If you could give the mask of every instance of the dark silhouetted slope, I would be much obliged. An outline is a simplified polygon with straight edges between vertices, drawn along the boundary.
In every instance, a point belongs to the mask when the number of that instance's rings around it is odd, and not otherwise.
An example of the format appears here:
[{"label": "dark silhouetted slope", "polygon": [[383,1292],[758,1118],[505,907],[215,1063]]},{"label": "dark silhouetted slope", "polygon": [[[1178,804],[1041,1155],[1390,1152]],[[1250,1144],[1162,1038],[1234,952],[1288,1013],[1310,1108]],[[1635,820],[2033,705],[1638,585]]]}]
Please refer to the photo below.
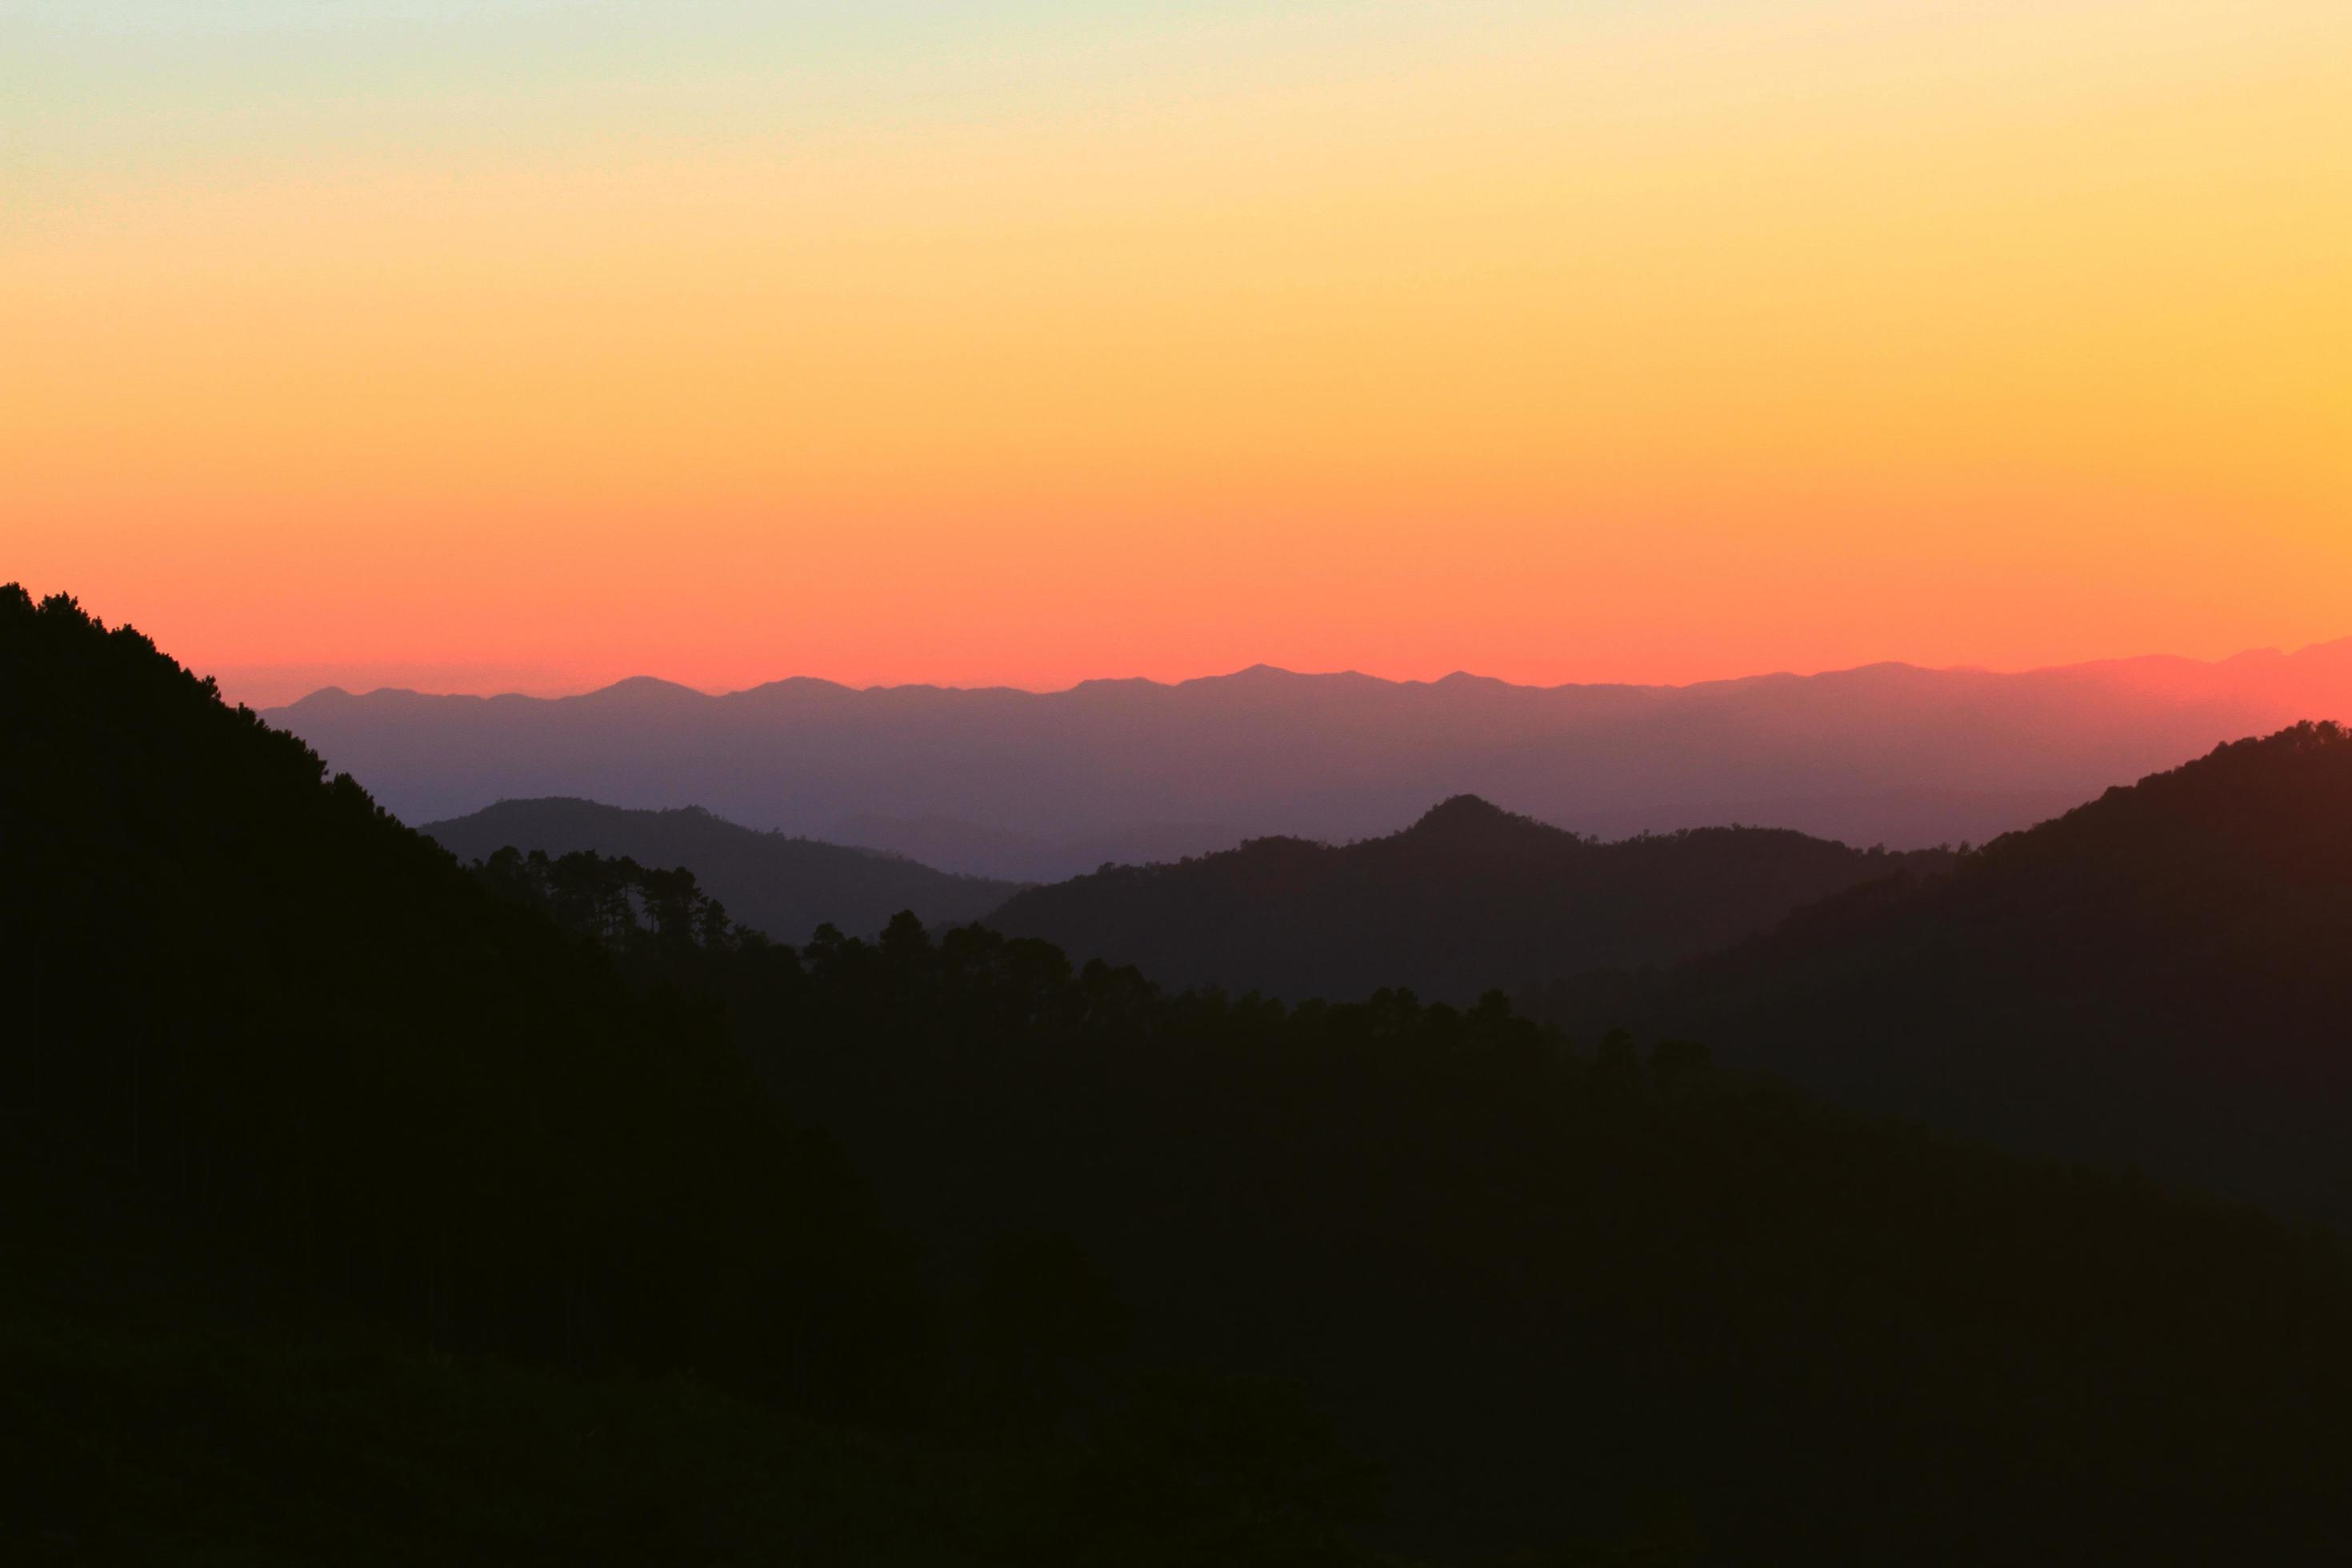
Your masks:
[{"label": "dark silhouetted slope", "polygon": [[275,1298],[389,1321],[446,1347],[491,1350],[562,1364],[688,1368],[737,1386],[803,1400],[865,1399],[876,1392],[881,1347],[913,1310],[856,1184],[788,1123],[706,1015],[634,994],[604,954],[487,892],[442,848],[397,823],[297,741],[234,709],[130,629],[104,629],[63,598],[37,605],[14,587],[0,594],[0,975],[11,1017],[0,1059],[11,1239],[54,1264],[10,1276],[72,1282],[96,1299]]},{"label": "dark silhouetted slope", "polygon": [[630,810],[572,798],[505,801],[463,818],[425,825],[421,830],[466,860],[483,860],[505,846],[557,855],[584,850],[660,868],[691,869],[703,890],[725,904],[731,918],[782,942],[802,942],[824,922],[853,934],[874,934],[898,911],[912,910],[928,923],[961,923],[981,916],[1016,889],[1008,882],[942,873],[896,855],[751,830],[698,808]]},{"label": "dark silhouetted slope", "polygon": [[1548,1005],[1559,1017],[1699,1032],[1733,1060],[1769,1068],[1853,1102],[1911,1113],[2028,1147],[2118,1163],[2352,1221],[2352,740],[2333,725],[2307,725],[2222,748],[1966,857],[1952,877],[1870,888],[1808,912],[1772,935],[1660,976],[1559,987]]},{"label": "dark silhouetted slope", "polygon": [[[622,969],[726,961],[748,984],[800,990],[795,955],[727,924],[683,874],[645,872],[624,900],[636,940],[618,952],[566,931],[383,813],[297,741],[233,709],[139,636],[9,586],[0,605],[0,1562],[776,1563],[1262,1565],[1370,1561],[1333,1524],[1357,1468],[1292,1400],[1216,1384],[1206,1398],[1141,1378],[1092,1406],[1083,1448],[1047,1430],[1003,1431],[984,1417],[1022,1399],[1030,1355],[1058,1346],[1020,1276],[978,1302],[1011,1327],[968,1351],[829,1143],[796,1129],[725,1028],[716,997],[635,984]],[[612,931],[623,910],[594,908],[583,929]]]},{"label": "dark silhouetted slope", "polygon": [[[744,1036],[795,1104],[820,1110],[929,1255],[970,1260],[1051,1312],[966,1319],[980,1341],[1034,1354],[1039,1326],[1124,1327],[1133,1357],[1293,1386],[1390,1476],[1390,1539],[1467,1561],[1734,1563],[2333,1562],[2352,1542],[2352,1508],[2334,1459],[2352,1438],[2352,1285],[2340,1247],[2262,1219],[2113,1177],[2032,1165],[1813,1109],[1788,1093],[1717,1073],[1688,1046],[1572,1047],[1494,1001],[1465,1012],[1381,992],[1366,1004],[1284,1005],[1158,992],[1131,971],[1071,966],[1052,947],[971,927],[934,940],[908,920],[874,942],[813,943],[790,985],[748,978],[723,954],[701,979],[671,968],[663,982],[730,996]],[[520,868],[520,893],[550,908],[589,908],[593,867]],[[1223,1466],[1255,1424],[1176,1426]]]},{"label": "dark silhouetted slope", "polygon": [[[1550,823],[1609,836],[1727,823],[1788,827],[1853,843],[1911,847],[1982,838],[2046,818],[2106,786],[2302,717],[2352,717],[2352,641],[2210,663],[2151,658],[2011,674],[1882,665],[1803,677],[1778,675],[1678,687],[1519,687],[1461,675],[1429,683],[1255,669],[1181,683],[1094,680],[1058,693],[907,687],[862,690],[798,679],[715,697],[650,680],[558,700],[320,692],[268,715],[358,777],[407,821],[448,818],[503,799],[569,795],[636,808],[701,805],[734,821],[800,834],[882,844],[947,869],[1041,879],[1078,874],[1111,861],[1217,848],[1265,835],[1340,841],[1386,832],[1436,799],[1470,792]],[[1043,852],[1014,856],[992,833],[1035,840]]]},{"label": "dark silhouetted slope", "polygon": [[[0,966],[11,1009],[0,1050],[0,1558],[184,1562],[818,1562],[1261,1568],[1368,1563],[1364,1530],[1476,1562],[2336,1563],[2352,1542],[2340,1458],[2352,1441],[2352,1280],[2333,1241],[2150,1185],[2011,1160],[1816,1109],[1671,1043],[1578,1048],[1495,999],[1465,1011],[1400,996],[1299,1007],[1184,993],[977,927],[775,947],[728,925],[686,875],[594,858],[501,856],[472,873],[126,632],[0,595]],[[921,1259],[929,1311],[918,1310],[854,1181],[783,1118],[828,1128]],[[1451,859],[1516,856],[1520,824],[1460,802],[1436,818]],[[776,1405],[856,1411],[897,1435],[784,1417]]]},{"label": "dark silhouetted slope", "polygon": [[989,918],[999,930],[1053,942],[1076,955],[1133,964],[1171,984],[1210,984],[1287,997],[1360,998],[1382,984],[1409,986],[1426,997],[1465,1002],[1492,988],[1509,990],[1594,968],[1668,962],[1740,941],[1826,895],[1903,870],[1931,872],[1952,859],[1937,851],[1890,856],[1776,829],[1705,828],[1601,844],[1463,795],[1443,802],[1403,832],[1340,847],[1281,837],[1176,864],[1116,868],[1016,895]]}]

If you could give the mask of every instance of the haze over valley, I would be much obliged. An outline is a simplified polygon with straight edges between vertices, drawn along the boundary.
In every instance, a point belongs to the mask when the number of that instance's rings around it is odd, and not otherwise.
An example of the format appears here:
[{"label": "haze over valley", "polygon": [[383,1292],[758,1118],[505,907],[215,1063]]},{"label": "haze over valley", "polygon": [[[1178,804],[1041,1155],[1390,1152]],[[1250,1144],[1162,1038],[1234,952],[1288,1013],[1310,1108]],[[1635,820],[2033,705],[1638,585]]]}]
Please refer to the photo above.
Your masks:
[{"label": "haze over valley", "polygon": [[715,697],[648,678],[563,700],[326,690],[263,717],[299,734],[409,821],[445,820],[511,798],[571,795],[637,809],[699,806],[745,826],[899,851],[944,870],[1019,880],[1055,880],[1110,863],[1173,859],[1275,834],[1336,842],[1391,832],[1450,795],[1471,794],[1549,824],[1603,837],[1733,824],[1785,827],[1852,844],[1903,849],[1987,840],[2222,742],[2312,717],[2352,716],[2352,640],[2215,662],[2148,657],[2011,674],[1883,665],[1807,677],[1777,675],[1689,687],[1519,687],[1461,675],[1429,684],[1255,668],[1176,685],[1102,679],[1055,693],[914,687],[860,689],[795,679]]}]

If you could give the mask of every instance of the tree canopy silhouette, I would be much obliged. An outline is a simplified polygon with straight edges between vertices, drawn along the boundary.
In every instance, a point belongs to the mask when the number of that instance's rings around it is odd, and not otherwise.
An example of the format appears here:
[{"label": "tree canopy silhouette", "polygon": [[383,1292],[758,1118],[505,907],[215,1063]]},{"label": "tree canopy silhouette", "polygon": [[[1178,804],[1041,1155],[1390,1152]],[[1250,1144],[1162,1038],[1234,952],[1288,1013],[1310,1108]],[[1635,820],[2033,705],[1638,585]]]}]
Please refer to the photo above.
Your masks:
[{"label": "tree canopy silhouette", "polygon": [[152,1268],[230,1292],[289,1278],[445,1342],[572,1364],[697,1368],[821,1406],[868,1399],[883,1359],[899,1357],[918,1309],[862,1190],[823,1140],[795,1129],[705,1007],[632,990],[603,952],[488,890],[292,739],[227,706],[132,631],[105,628],[62,597],[38,605],[15,588],[0,600],[0,863],[12,895],[0,909],[0,962],[15,1025],[4,1060],[12,1177],[43,1194],[38,1239],[93,1289],[135,1289]]},{"label": "tree canopy silhouette", "polygon": [[507,800],[463,817],[425,825],[420,830],[467,860],[482,859],[505,847],[558,854],[579,851],[693,870],[703,887],[728,904],[739,921],[779,941],[803,942],[819,924],[830,923],[856,934],[872,936],[894,913],[910,909],[933,924],[961,923],[983,915],[1016,890],[1015,884],[980,877],[952,876],[897,855],[744,827],[697,807],[658,811],[622,809],[584,799]]},{"label": "tree canopy silhouette", "polygon": [[[640,982],[720,998],[778,1092],[835,1130],[955,1300],[984,1301],[1017,1280],[1034,1290],[1014,1322],[1125,1326],[1065,1330],[1046,1357],[971,1315],[966,1376],[1027,1362],[1055,1369],[1027,1387],[1022,1424],[1086,1423],[1089,1391],[1123,1366],[1185,1366],[1294,1382],[1389,1479],[1389,1538],[1434,1552],[1647,1549],[1704,1562],[2197,1562],[2242,1550],[2266,1561],[2326,1561],[2352,1541],[2352,1510],[2332,1477],[2352,1426],[2330,1388],[2352,1394],[2352,1277],[2337,1243],[2127,1179],[2017,1161],[1822,1110],[1769,1083],[1720,1071],[1694,1042],[1607,1037],[1582,1049],[1492,995],[1465,1010],[1388,989],[1351,1005],[1160,990],[1138,973],[976,927],[933,936],[905,916],[870,943],[826,932],[800,951],[664,944],[644,930],[618,945]],[[509,859],[543,908],[586,908],[562,890],[612,873],[585,859]]]},{"label": "tree canopy silhouette", "polygon": [[[2337,1241],[2135,1180],[2027,1163],[1820,1109],[1678,1038],[1572,1040],[1493,994],[1461,1007],[1388,988],[1334,1004],[1160,988],[1140,974],[975,926],[935,935],[909,913],[866,941],[824,929],[796,948],[748,933],[684,871],[589,855],[498,854],[469,872],[131,633],[11,589],[0,596],[0,967],[13,1025],[0,1038],[0,1396],[10,1556],[271,1560],[1367,1564],[1391,1552],[1565,1563],[2338,1563],[2352,1537],[2340,1460],[2352,1447],[2352,1279]],[[2223,847],[2128,888],[2230,889],[2239,851]],[[2158,817],[2194,825],[2235,788],[2189,783]],[[2337,737],[2282,744],[2287,772],[2337,768]],[[2295,895],[2329,908],[2325,861]]]}]

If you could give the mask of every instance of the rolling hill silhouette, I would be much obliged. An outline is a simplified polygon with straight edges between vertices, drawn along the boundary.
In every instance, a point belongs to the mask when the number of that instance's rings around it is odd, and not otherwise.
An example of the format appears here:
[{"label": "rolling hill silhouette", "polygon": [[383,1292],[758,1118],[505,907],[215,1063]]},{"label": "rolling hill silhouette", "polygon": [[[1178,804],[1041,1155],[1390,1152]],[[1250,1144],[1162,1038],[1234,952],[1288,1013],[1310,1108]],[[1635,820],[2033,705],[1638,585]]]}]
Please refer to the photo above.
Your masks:
[{"label": "rolling hill silhouette", "polygon": [[689,868],[706,893],[723,901],[732,918],[781,942],[801,942],[825,922],[853,935],[873,935],[900,910],[913,910],[928,923],[963,923],[986,912],[1016,890],[1013,883],[943,873],[898,856],[746,828],[695,806],[667,811],[630,810],[577,799],[507,800],[466,817],[425,825],[419,829],[467,861],[483,860],[505,846],[558,855],[583,850],[656,867]]},{"label": "rolling hill silhouette", "polygon": [[1116,868],[1017,894],[987,918],[1001,931],[1051,941],[1076,956],[1134,964],[1162,982],[1281,996],[1358,999],[1381,984],[1408,986],[1425,998],[1467,1003],[1489,989],[1511,990],[1597,968],[1671,962],[1743,940],[1824,896],[1902,870],[1928,873],[1951,864],[1949,853],[1865,851],[1780,829],[1706,828],[1601,843],[1506,812],[1474,795],[1444,800],[1403,831],[1343,847],[1275,837],[1179,864]]},{"label": "rolling hill silhouette", "polygon": [[2011,674],[1882,665],[1811,676],[1778,675],[1682,687],[1519,687],[1459,674],[1432,683],[1254,669],[1178,684],[1103,679],[1056,692],[900,687],[861,690],[800,678],[715,697],[647,679],[557,700],[322,691],[266,715],[357,776],[405,821],[446,819],[504,799],[569,795],[635,808],[701,805],[737,823],[904,850],[942,868],[1044,880],[1091,871],[1104,860],[1204,851],[1269,835],[1339,841],[1386,832],[1436,800],[1469,792],[1550,823],[1612,836],[1738,821],[1904,848],[1982,839],[2053,816],[2108,785],[2302,718],[2352,717],[2352,641],[2221,660],[2132,659]]},{"label": "rolling hill silhouette", "polygon": [[[503,897],[289,736],[235,709],[137,634],[7,584],[0,601],[0,1561],[459,1564],[835,1562],[1371,1564],[1304,1502],[1276,1447],[1254,1474],[1253,1433],[1319,1461],[1314,1424],[1244,1393],[1223,1396],[1242,1436],[1206,1465],[1179,1453],[1200,1403],[1179,1389],[1098,1419],[1091,1448],[941,1428],[982,1361],[941,1337],[943,1310],[832,1142],[793,1121],[728,1032],[718,1002],[627,979],[614,954]],[[655,875],[625,913],[650,921],[635,958],[723,954],[770,981],[797,973],[793,953],[727,924],[686,879]]]},{"label": "rolling hill silhouette", "polygon": [[1209,824],[1145,823],[1113,831],[1062,837],[996,827],[945,816],[905,816],[862,813],[841,818],[824,836],[835,842],[873,847],[931,865],[954,866],[966,874],[1020,883],[1056,880],[1106,865],[1167,861],[1231,847],[1244,837],[1236,831]]},{"label": "rolling hill silhouette", "polygon": [[[2341,1563],[2352,1532],[2340,1465],[2352,1404],[2352,1268],[2334,1239],[2152,1186],[2018,1161],[1822,1110],[1670,1043],[1579,1049],[1495,998],[1465,1010],[1402,997],[1295,1007],[1182,993],[978,927],[777,946],[730,924],[687,877],[597,859],[505,857],[474,873],[129,632],[0,591],[0,1557],[145,1562],[803,1562],[1364,1568],[1415,1548],[1480,1562]],[[2334,798],[2345,742],[2326,733],[2254,758],[2278,830],[2247,826],[2234,775],[2049,854],[2046,876],[2095,888],[2132,871],[2152,826],[2215,834],[2124,896],[2196,895],[2285,884],[2322,930],[2259,978],[2294,979],[2323,959],[2344,842],[2291,830]],[[1432,826],[1475,856],[1521,854],[1522,825],[1457,801]],[[1361,1449],[1388,1468],[1393,1512],[1378,1538]]]},{"label": "rolling hill silhouette", "polygon": [[[688,1370],[814,1401],[872,1363],[868,1312],[902,1322],[913,1307],[856,1182],[791,1125],[715,1027],[683,1007],[635,994],[604,955],[488,893],[441,847],[400,825],[296,740],[232,709],[132,630],[103,628],[63,598],[38,605],[16,587],[0,593],[1,862],[14,893],[0,915],[0,970],[17,1025],[7,1033],[8,1178],[38,1191],[37,1221],[11,1232],[100,1300],[177,1290],[190,1301],[268,1292],[396,1324],[444,1344],[565,1363]],[[835,1371],[782,1346],[783,1324],[841,1358]]]},{"label": "rolling hill silhouette", "polygon": [[2031,1149],[2123,1163],[2352,1224],[2352,737],[2333,724],[2307,724],[2229,745],[1965,857],[1952,876],[1864,887],[1732,951],[1649,976],[1562,984],[1539,999],[1541,1010],[1590,1027],[1619,1023],[1703,1035],[1727,1060],[1769,1068],[1853,1103],[1916,1115]]}]

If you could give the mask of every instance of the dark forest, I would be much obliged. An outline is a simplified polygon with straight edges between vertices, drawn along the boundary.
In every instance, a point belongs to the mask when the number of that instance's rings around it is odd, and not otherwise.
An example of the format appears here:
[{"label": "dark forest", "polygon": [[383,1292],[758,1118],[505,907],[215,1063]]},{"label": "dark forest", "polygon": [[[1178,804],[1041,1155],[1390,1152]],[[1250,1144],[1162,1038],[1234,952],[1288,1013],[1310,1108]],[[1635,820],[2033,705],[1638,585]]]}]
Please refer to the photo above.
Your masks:
[{"label": "dark forest", "polygon": [[[1903,1037],[1920,1024],[1892,979],[1962,954],[1968,966],[1921,995],[1938,1041],[1974,1042],[1985,1061],[2080,1028],[2067,984],[2230,1033],[2231,1059],[2315,1065],[2333,1038],[2313,1006],[2343,883],[2331,874],[2351,803],[2343,736],[2301,730],[2154,782],[1953,866],[1844,891],[1742,947],[1547,993],[1425,999],[1395,981],[1324,1001],[1169,984],[982,926],[887,925],[787,945],[740,925],[690,872],[514,848],[466,864],[381,810],[301,744],[68,599],[0,596],[0,866],[5,911],[1,1534],[14,1561],[915,1563],[2337,1563],[2351,1549],[2352,1257],[2291,1205],[2265,1210],[1769,1076],[1749,1040]],[[2136,1072],[2032,1047],[2054,1087],[2127,1130],[2181,1055],[2167,1046]],[[2032,962],[2047,932],[2004,920],[2115,921],[2110,944],[2065,967]],[[2141,865],[2157,825],[2202,822],[2208,846]]]}]

